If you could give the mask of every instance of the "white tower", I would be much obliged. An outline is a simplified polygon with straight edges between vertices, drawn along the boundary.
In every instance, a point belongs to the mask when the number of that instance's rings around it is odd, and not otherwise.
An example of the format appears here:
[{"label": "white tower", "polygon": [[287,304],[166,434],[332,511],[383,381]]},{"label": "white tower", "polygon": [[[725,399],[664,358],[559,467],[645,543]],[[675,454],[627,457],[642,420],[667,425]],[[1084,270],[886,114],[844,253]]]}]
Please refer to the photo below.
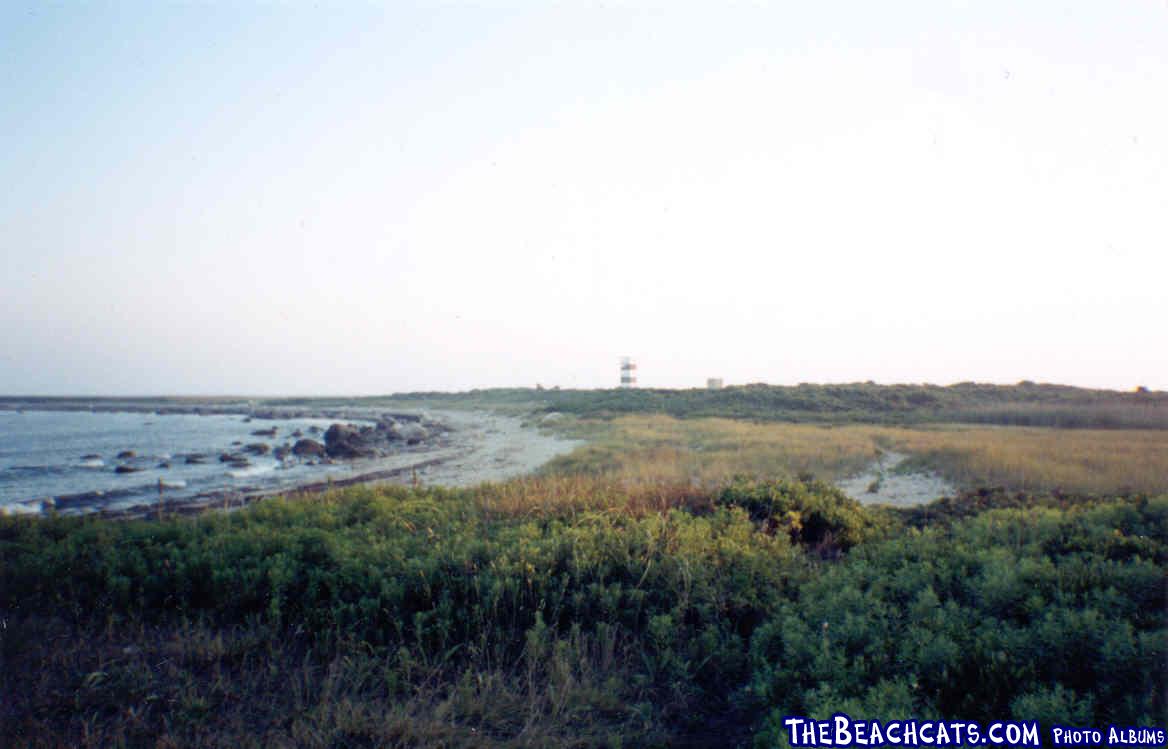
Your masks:
[{"label": "white tower", "polygon": [[621,388],[632,388],[636,386],[637,382],[636,372],[637,366],[631,358],[626,356],[621,358],[621,373],[620,384]]}]

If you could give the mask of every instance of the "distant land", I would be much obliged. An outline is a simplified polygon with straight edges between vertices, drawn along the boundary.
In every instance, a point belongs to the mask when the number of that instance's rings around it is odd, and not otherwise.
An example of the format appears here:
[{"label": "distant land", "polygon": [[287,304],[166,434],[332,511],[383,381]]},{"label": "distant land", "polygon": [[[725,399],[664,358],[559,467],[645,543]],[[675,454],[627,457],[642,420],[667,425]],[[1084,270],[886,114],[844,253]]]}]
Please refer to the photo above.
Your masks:
[{"label": "distant land", "polygon": [[118,410],[169,413],[246,413],[255,417],[317,415],[328,409],[393,407],[497,410],[515,413],[564,413],[598,418],[631,413],[661,413],[680,418],[719,417],[822,423],[964,423],[1108,429],[1168,429],[1168,392],[1151,390],[1114,391],[1024,381],[1012,386],[966,382],[951,385],[862,383],[778,385],[752,384],[714,389],[617,389],[498,388],[453,392],[418,392],[356,397],[255,397],[233,396],[193,397],[92,397],[0,396],[0,410]]}]

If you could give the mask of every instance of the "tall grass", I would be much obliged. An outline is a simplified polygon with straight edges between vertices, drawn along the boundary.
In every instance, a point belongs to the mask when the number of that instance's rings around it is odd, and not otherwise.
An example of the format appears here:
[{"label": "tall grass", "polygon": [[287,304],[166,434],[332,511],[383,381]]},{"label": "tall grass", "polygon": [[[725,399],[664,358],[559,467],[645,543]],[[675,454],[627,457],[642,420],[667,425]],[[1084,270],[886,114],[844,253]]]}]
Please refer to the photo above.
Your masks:
[{"label": "tall grass", "polygon": [[909,428],[872,425],[818,425],[746,421],[716,418],[684,420],[662,415],[635,415],[606,420],[585,420],[567,428],[575,435],[588,438],[589,444],[555,460],[545,468],[545,474],[563,476],[605,476],[625,489],[634,486],[719,486],[737,475],[765,479],[812,474],[834,480],[860,471],[885,450],[911,454],[905,468],[936,470],[960,487],[999,485],[1021,490],[1055,490],[1102,493],[1129,490],[1152,493],[1168,490],[1168,432],[1161,430],[1107,430],[945,425]]},{"label": "tall grass", "polygon": [[663,415],[629,415],[606,421],[585,421],[571,429],[573,434],[587,438],[590,443],[547,464],[544,474],[608,476],[631,485],[660,484],[722,485],[736,476],[771,478],[812,474],[825,477],[840,477],[862,469],[879,455],[878,428],[867,426],[839,427],[824,425],[760,423],[721,418],[679,419]]},{"label": "tall grass", "polygon": [[888,437],[896,448],[916,455],[911,465],[933,468],[960,485],[1000,485],[1022,490],[1055,490],[1098,493],[1125,491],[1153,493],[1168,490],[1168,432],[1147,430],[1069,430],[1017,427],[954,427],[943,429],[917,430],[890,430]]}]

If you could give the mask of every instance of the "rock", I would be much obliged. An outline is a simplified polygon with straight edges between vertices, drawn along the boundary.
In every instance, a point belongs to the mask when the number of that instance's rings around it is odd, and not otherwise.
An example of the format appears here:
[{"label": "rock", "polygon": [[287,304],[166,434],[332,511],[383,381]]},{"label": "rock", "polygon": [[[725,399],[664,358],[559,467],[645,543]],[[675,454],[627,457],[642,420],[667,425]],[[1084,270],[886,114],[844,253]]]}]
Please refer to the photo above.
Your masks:
[{"label": "rock", "polygon": [[116,456],[117,459],[122,460],[128,459],[136,457],[136,452],[132,450],[126,450],[119,452]]},{"label": "rock", "polygon": [[157,467],[161,469],[167,469],[171,467],[171,463],[167,461],[163,461],[159,463]]},{"label": "rock", "polygon": [[308,432],[312,434],[319,434],[321,431],[320,426],[312,425],[308,428]]},{"label": "rock", "polygon": [[224,453],[219,456],[219,461],[222,463],[227,463],[248,462],[247,456],[241,453],[235,452],[237,453]]},{"label": "rock", "polygon": [[251,433],[253,436],[274,437],[276,436],[277,428],[272,426],[271,428],[252,431]]},{"label": "rock", "polygon": [[253,455],[265,455],[270,452],[271,449],[269,445],[264,443],[252,443],[244,446],[244,451]]},{"label": "rock", "polygon": [[142,470],[141,468],[123,464],[116,467],[115,472],[119,474],[125,474],[138,472]]},{"label": "rock", "polygon": [[236,440],[231,442],[232,447],[233,446],[240,446],[243,444],[242,441]]},{"label": "rock", "polygon": [[83,493],[67,495],[59,495],[54,500],[54,505],[62,509],[73,509],[91,507],[97,504],[105,501],[105,491],[97,490]]},{"label": "rock", "polygon": [[246,457],[240,456],[230,461],[228,461],[228,465],[232,467],[237,468],[247,467],[251,465],[251,462]]},{"label": "rock", "polygon": [[[337,423],[331,425],[325,434],[326,451],[330,457],[350,459],[355,458],[371,457],[377,455],[376,451],[369,443],[370,435],[366,435],[364,430],[359,429],[351,425]],[[371,433],[377,431],[371,428],[366,428]]]},{"label": "rock", "polygon": [[397,432],[400,438],[406,440],[408,444],[417,444],[423,441],[429,437],[429,431],[424,427],[417,423],[402,424],[398,427]]},{"label": "rock", "polygon": [[286,444],[277,447],[273,452],[275,458],[282,461],[290,455],[292,451],[292,446]]},{"label": "rock", "polygon": [[299,440],[292,446],[291,450],[294,455],[302,457],[311,456],[324,457],[327,453],[326,448],[323,444],[311,439],[304,438]]},{"label": "rock", "polygon": [[296,430],[292,432],[291,436],[295,438],[300,438],[304,435],[303,434],[302,430],[298,429],[296,429]]},{"label": "rock", "polygon": [[100,460],[102,455],[91,453],[81,456],[80,460]]},{"label": "rock", "polygon": [[185,464],[203,464],[207,461],[207,456],[203,454],[199,454],[189,454],[185,456]]}]

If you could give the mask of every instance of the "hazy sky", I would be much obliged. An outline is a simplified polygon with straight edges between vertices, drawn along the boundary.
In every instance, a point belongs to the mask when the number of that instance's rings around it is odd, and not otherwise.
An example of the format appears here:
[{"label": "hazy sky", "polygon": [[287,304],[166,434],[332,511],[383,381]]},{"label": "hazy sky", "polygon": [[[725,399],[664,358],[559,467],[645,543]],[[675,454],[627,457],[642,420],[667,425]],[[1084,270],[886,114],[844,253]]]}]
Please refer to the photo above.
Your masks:
[{"label": "hazy sky", "polygon": [[614,386],[621,354],[636,357],[645,386],[690,387],[718,375],[730,383],[824,381],[933,382],[1034,380],[1119,388],[1168,385],[1168,2],[935,2],[916,3],[640,4],[311,5],[1,4],[0,34],[0,394],[347,394],[514,385]]}]

